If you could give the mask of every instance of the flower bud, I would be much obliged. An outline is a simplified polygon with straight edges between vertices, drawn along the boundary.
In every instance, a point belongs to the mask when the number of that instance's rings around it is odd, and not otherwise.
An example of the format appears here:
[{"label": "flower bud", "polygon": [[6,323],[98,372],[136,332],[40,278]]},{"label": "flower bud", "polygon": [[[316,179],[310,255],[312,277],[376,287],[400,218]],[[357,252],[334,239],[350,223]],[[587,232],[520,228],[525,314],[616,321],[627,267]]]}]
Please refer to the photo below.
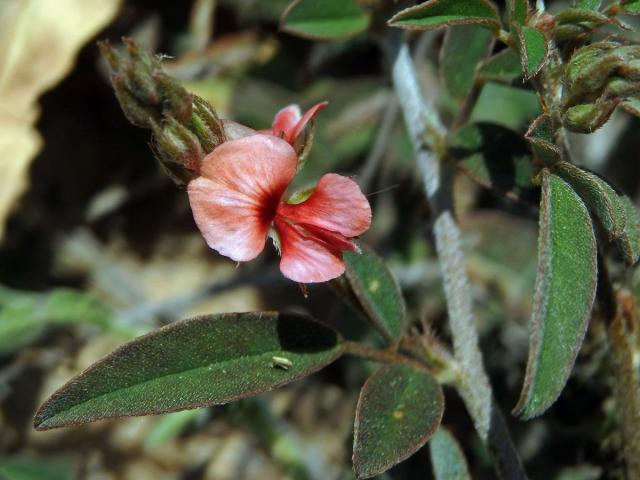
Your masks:
[{"label": "flower bud", "polygon": [[159,58],[152,55],[142,50],[130,39],[125,38],[126,54],[117,52],[108,42],[100,42],[99,46],[103,55],[113,70],[112,82],[117,94],[118,99],[125,114],[135,125],[145,128],[151,128],[151,121],[160,122],[163,115],[171,116],[183,123],[190,121],[192,96],[177,82],[166,75],[161,69]]},{"label": "flower bud", "polygon": [[124,75],[115,73],[112,77],[112,84],[118,101],[127,119],[134,125],[141,128],[152,128],[151,123],[152,119],[158,117],[159,113],[158,109],[154,106],[142,103],[134,96],[126,85]]},{"label": "flower bud", "polygon": [[112,81],[117,98],[127,119],[136,126],[151,129],[153,133],[152,149],[168,175],[178,184],[186,183],[199,174],[200,163],[204,156],[226,140],[223,124],[210,104],[203,99],[189,93],[176,81],[162,71],[159,57],[151,55],[138,48],[132,40],[124,39],[127,54],[118,52],[106,42],[98,43],[103,55],[113,70]]},{"label": "flower bud", "polygon": [[205,155],[197,136],[173,117],[168,117],[160,124],[152,120],[153,138],[153,150],[161,164],[176,183],[187,183],[199,174],[200,164]]},{"label": "flower bud", "polygon": [[581,104],[568,108],[563,117],[563,124],[568,130],[579,133],[590,133],[596,130],[605,124],[608,120],[619,102],[619,98],[611,100],[599,100],[591,104]]},{"label": "flower bud", "polygon": [[599,42],[579,49],[572,57],[567,67],[565,75],[565,83],[572,97],[578,97],[590,93],[596,92],[603,88],[608,79],[623,62],[622,57],[615,52],[617,44],[610,42]]},{"label": "flower bud", "polygon": [[610,98],[617,97],[627,97],[639,94],[640,92],[640,79],[632,80],[620,77],[613,77],[608,81],[605,93],[606,97]]},{"label": "flower bud", "polygon": [[213,149],[226,140],[223,124],[214,109],[206,100],[194,95],[193,97],[191,123],[191,129],[195,134],[199,140],[205,152],[211,152]]}]

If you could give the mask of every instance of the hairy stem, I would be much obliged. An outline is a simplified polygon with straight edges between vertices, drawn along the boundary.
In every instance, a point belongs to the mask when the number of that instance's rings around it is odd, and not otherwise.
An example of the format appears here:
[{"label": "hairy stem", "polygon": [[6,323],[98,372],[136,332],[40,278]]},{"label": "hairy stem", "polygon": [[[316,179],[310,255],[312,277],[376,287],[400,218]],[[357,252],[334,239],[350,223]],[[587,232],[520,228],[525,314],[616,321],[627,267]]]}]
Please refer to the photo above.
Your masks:
[{"label": "hairy stem", "polygon": [[344,353],[356,356],[365,359],[387,364],[398,363],[405,363],[417,368],[428,371],[431,374],[437,377],[437,374],[428,366],[424,363],[397,352],[398,351],[394,347],[384,350],[379,350],[357,342],[345,341],[343,344],[343,349]]},{"label": "hairy stem", "polygon": [[500,413],[495,404],[479,346],[478,334],[473,316],[469,282],[460,240],[460,231],[454,219],[451,196],[453,175],[453,165],[443,161],[446,153],[444,142],[446,131],[436,111],[423,96],[409,50],[401,34],[394,32],[387,45],[392,63],[392,80],[412,142],[423,181],[426,195],[435,219],[433,232],[442,273],[450,323],[453,339],[454,355],[460,367],[462,377],[458,390],[470,413],[479,436],[493,454],[495,467],[500,479],[524,479],[526,476]]},{"label": "hairy stem", "polygon": [[614,372],[612,379],[614,397],[617,405],[617,409],[623,441],[623,449],[627,478],[632,479],[640,478],[640,397],[639,380],[634,358],[638,335],[638,328],[636,315],[637,307],[632,296],[628,291],[620,290],[617,295],[618,303],[618,311],[608,328],[608,335]]}]

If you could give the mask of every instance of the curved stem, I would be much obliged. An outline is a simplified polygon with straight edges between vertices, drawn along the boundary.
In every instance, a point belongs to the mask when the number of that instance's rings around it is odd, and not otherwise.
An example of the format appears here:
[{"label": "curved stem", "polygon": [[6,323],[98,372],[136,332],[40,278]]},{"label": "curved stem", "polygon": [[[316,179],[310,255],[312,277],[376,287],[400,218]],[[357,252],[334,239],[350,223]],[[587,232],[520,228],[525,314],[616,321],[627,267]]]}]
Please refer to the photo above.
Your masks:
[{"label": "curved stem", "polygon": [[505,425],[503,417],[493,400],[493,395],[483,363],[473,314],[469,280],[467,276],[459,229],[454,219],[452,196],[453,165],[446,161],[446,148],[444,142],[446,131],[435,109],[423,96],[415,69],[403,36],[400,32],[393,32],[386,45],[392,65],[392,81],[404,115],[405,123],[410,135],[423,181],[426,195],[435,219],[433,232],[441,268],[454,347],[454,356],[460,366],[462,377],[458,390],[470,413],[479,436],[493,454],[495,467],[499,477],[506,479],[523,479],[527,478]]},{"label": "curved stem", "polygon": [[388,364],[398,363],[402,362],[417,368],[424,370],[437,377],[437,374],[429,366],[422,362],[397,352],[394,345],[391,349],[379,350],[357,342],[345,341],[343,344],[343,350],[345,354],[350,354],[365,359]]}]

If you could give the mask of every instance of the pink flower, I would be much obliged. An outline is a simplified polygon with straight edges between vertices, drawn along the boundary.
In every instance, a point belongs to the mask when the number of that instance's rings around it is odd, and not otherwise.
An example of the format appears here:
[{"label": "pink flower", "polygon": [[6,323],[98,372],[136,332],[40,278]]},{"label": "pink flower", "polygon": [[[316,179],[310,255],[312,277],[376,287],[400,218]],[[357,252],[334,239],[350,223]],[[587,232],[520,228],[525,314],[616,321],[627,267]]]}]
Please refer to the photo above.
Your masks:
[{"label": "pink flower", "polygon": [[260,132],[263,133],[269,133],[282,138],[290,144],[294,145],[297,138],[311,120],[323,109],[327,106],[328,102],[324,101],[315,105],[305,112],[303,116],[298,105],[290,105],[280,110],[276,115],[273,122],[271,132]]},{"label": "pink flower", "polygon": [[357,251],[357,245],[350,239],[368,230],[371,220],[371,211],[368,201],[354,181],[346,177],[335,174],[324,175],[308,198],[300,203],[292,204],[283,201],[284,194],[295,175],[298,159],[292,144],[308,122],[325,104],[318,104],[301,117],[298,107],[288,107],[280,111],[276,117],[270,134],[259,133],[224,142],[204,158],[199,176],[188,184],[188,194],[195,221],[209,246],[225,256],[237,261],[248,261],[256,258],[263,249],[270,232],[280,246],[281,254],[280,269],[286,277],[301,283],[322,282],[335,278],[344,273],[343,250]]},{"label": "pink flower", "polygon": [[295,142],[310,121],[323,109],[327,106],[328,102],[324,101],[313,106],[302,115],[298,105],[290,105],[280,110],[276,115],[272,124],[272,128],[267,130],[255,130],[228,119],[223,120],[225,131],[229,140],[231,140],[258,133],[274,135],[285,140],[295,148]]}]

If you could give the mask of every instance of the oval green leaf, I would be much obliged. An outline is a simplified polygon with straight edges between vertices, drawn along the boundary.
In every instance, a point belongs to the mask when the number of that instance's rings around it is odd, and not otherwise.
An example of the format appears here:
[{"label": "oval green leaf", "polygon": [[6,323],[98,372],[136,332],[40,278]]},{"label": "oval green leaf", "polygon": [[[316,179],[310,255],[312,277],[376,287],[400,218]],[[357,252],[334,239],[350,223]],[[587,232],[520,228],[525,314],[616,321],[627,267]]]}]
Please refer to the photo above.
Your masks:
[{"label": "oval green leaf", "polygon": [[480,61],[488,55],[492,42],[492,36],[490,32],[476,25],[465,25],[447,30],[440,55],[440,73],[449,92],[457,99],[464,99],[471,89],[476,78],[476,69]]},{"label": "oval green leaf", "polygon": [[522,69],[519,55],[509,48],[506,48],[489,58],[481,65],[479,74],[482,79],[487,82],[491,81],[509,84],[517,78],[522,77]]},{"label": "oval green leaf", "polygon": [[548,48],[547,41],[543,33],[539,30],[535,28],[526,26],[522,26],[516,23],[512,23],[512,28],[516,34],[517,46],[520,56],[525,80],[530,79],[538,73],[546,62],[548,54]]},{"label": "oval green leaf", "polygon": [[582,9],[590,10],[594,11],[598,11],[602,3],[602,0],[575,0],[574,3],[575,7]]},{"label": "oval green leaf", "polygon": [[429,442],[431,463],[433,468],[434,476],[436,480],[471,480],[471,478],[466,459],[458,443],[451,433],[441,426],[433,436]]},{"label": "oval green leaf", "polygon": [[621,196],[604,180],[593,173],[566,162],[562,162],[557,165],[555,172],[570,184],[574,190],[578,193],[607,233],[610,241],[619,237],[624,233],[627,220],[626,209]]},{"label": "oval green leaf", "polygon": [[399,340],[405,324],[406,306],[399,285],[383,260],[368,247],[360,244],[362,253],[346,252],[344,258],[346,268],[345,273],[355,295],[370,319],[386,339],[392,342]]},{"label": "oval green leaf", "polygon": [[494,6],[487,0],[430,0],[413,7],[408,8],[399,12],[389,20],[388,25],[407,29],[428,30],[446,26],[474,23],[481,25],[492,30],[498,30],[500,26],[498,13]]},{"label": "oval green leaf", "polygon": [[441,387],[430,373],[404,364],[384,365],[375,371],[362,388],[356,410],[354,433],[353,465],[357,478],[369,478],[383,472],[407,458],[424,445],[440,424],[444,408],[444,400]]},{"label": "oval green leaf", "polygon": [[509,18],[510,22],[515,22],[521,25],[525,25],[529,7],[528,0],[508,0],[507,5],[509,13]]},{"label": "oval green leaf", "polygon": [[320,40],[333,40],[347,38],[359,34],[368,28],[370,20],[369,16],[356,0],[294,0],[282,15],[280,25],[283,31],[306,38]]},{"label": "oval green leaf", "polygon": [[614,244],[626,263],[633,266],[638,260],[640,256],[640,226],[638,220],[638,215],[637,210],[630,198],[622,194],[621,198],[626,214],[626,221],[625,228],[621,236],[615,240]]},{"label": "oval green leaf", "polygon": [[78,478],[77,473],[69,460],[62,458],[51,459],[23,455],[19,456],[0,457],[0,480],[72,480]]},{"label": "oval green leaf", "polygon": [[640,0],[622,0],[621,5],[621,13],[633,15],[640,15]]},{"label": "oval green leaf", "polygon": [[303,316],[264,312],[209,315],[180,321],[134,340],[122,346],[61,387],[39,408],[33,424],[39,430],[84,423],[106,418],[155,414],[227,403],[231,401],[265,392],[310,374],[334,361],[342,352],[340,339],[335,331]]},{"label": "oval green leaf", "polygon": [[541,163],[545,165],[552,165],[561,159],[561,150],[554,142],[554,130],[551,118],[548,114],[542,114],[534,120],[525,134],[525,138],[529,143],[534,154]]},{"label": "oval green leaf", "polygon": [[447,140],[448,145],[455,157],[461,160],[457,165],[474,180],[487,188],[495,190],[512,198],[524,199],[528,200],[534,198],[535,187],[532,181],[534,171],[530,156],[521,135],[503,127],[487,123],[470,124],[451,134]]},{"label": "oval green leaf", "polygon": [[596,241],[590,216],[582,200],[562,178],[543,170],[542,175],[543,179],[538,242],[538,264],[531,327],[529,355],[523,389],[513,413],[524,419],[535,417],[550,407],[560,394],[570,374],[587,328],[596,291],[597,265]]},{"label": "oval green leaf", "polygon": [[484,86],[471,115],[471,121],[493,123],[520,132],[523,126],[528,124],[541,114],[541,107],[540,102],[536,94],[529,90],[490,82]]}]

